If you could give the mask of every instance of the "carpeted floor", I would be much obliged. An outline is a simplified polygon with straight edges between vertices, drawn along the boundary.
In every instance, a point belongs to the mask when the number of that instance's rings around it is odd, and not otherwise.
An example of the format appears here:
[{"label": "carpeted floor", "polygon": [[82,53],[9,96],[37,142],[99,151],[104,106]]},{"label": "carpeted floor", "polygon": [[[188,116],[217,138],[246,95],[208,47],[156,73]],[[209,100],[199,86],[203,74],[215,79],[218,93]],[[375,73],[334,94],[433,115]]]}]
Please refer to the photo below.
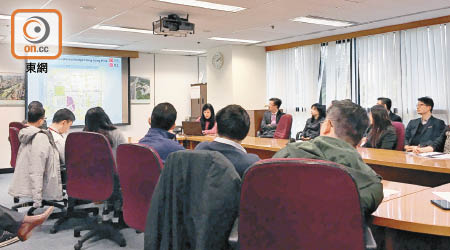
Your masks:
[{"label": "carpeted floor", "polygon": [[[33,230],[33,234],[30,239],[24,242],[19,242],[3,248],[1,249],[8,250],[73,250],[78,238],[73,238],[73,226],[81,223],[85,223],[85,221],[81,219],[72,219],[60,231],[55,234],[50,234],[49,232],[55,220],[48,220],[41,226]],[[84,244],[82,249],[90,250],[101,249],[115,250],[132,249],[138,249],[142,250],[144,247],[144,233],[137,234],[135,230],[130,228],[126,228],[121,231],[127,243],[126,247],[121,248],[113,242],[108,240],[91,240]],[[13,204],[13,198],[7,193],[12,176],[12,174],[0,174],[0,204],[7,207],[11,207]],[[22,212],[26,212],[28,208],[23,208]],[[38,209],[35,213],[39,213]]]}]

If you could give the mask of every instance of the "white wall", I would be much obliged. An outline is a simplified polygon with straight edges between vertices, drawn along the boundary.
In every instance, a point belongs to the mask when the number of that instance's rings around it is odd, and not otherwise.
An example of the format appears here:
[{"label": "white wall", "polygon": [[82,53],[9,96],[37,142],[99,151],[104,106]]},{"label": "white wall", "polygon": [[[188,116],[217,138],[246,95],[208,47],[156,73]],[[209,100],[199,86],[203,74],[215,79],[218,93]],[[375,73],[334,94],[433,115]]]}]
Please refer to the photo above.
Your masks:
[{"label": "white wall", "polygon": [[[220,47],[209,50],[207,54],[206,69],[207,67],[207,101],[212,104],[216,112],[222,108],[230,104],[234,103],[233,89],[232,78],[232,46],[223,46],[225,47]],[[220,69],[216,69],[211,62],[212,58],[217,52],[221,52],[224,57],[224,61],[223,65]]]},{"label": "white wall", "polygon": [[[266,53],[264,47],[250,46],[225,46],[212,49],[208,51],[207,62],[208,88],[208,102],[212,103],[216,110],[230,104],[238,104],[247,109],[263,109],[267,101],[266,98]],[[224,63],[221,69],[217,69],[212,65],[211,60],[216,52],[221,52],[224,57]]]},{"label": "white wall", "polygon": [[[119,127],[126,137],[133,137],[133,140],[137,140],[144,136],[149,127],[147,122],[155,103],[166,102],[172,103],[178,111],[177,125],[181,125],[181,121],[187,116],[190,116],[190,102],[189,89],[191,84],[198,82],[198,57],[192,56],[156,55],[152,54],[140,53],[139,58],[130,60],[130,75],[143,76],[149,77],[153,86],[150,104],[132,104],[130,108],[131,110],[131,125]],[[0,106],[0,168],[8,168],[10,159],[10,145],[8,141],[8,124],[12,121],[22,121],[24,118],[24,106],[10,107]],[[24,72],[24,61],[15,59],[11,56],[9,44],[0,44],[0,54],[3,58],[0,61],[0,72],[15,72],[19,73]]]},{"label": "white wall", "polygon": [[163,102],[168,102],[174,105],[177,111],[177,119],[176,124],[181,126],[181,121],[184,121],[186,117],[189,117],[191,113],[190,90],[190,85],[198,82],[198,59],[194,56],[185,56],[163,55],[156,54],[156,75],[155,73],[156,81],[156,104]]},{"label": "white wall", "polygon": [[[8,135],[9,131],[8,126],[10,121],[20,121],[24,120],[25,116],[25,110],[23,105],[15,107],[5,106],[0,106],[0,168],[6,167],[10,167],[10,145],[8,139]],[[0,44],[0,53],[1,57],[0,64],[0,72],[23,73],[25,64],[23,60],[18,60],[12,57],[9,44]]]},{"label": "white wall", "polygon": [[264,105],[269,101],[266,98],[266,55],[265,48],[260,46],[233,46],[232,55],[232,67],[233,89],[234,102],[249,110],[264,109]]}]

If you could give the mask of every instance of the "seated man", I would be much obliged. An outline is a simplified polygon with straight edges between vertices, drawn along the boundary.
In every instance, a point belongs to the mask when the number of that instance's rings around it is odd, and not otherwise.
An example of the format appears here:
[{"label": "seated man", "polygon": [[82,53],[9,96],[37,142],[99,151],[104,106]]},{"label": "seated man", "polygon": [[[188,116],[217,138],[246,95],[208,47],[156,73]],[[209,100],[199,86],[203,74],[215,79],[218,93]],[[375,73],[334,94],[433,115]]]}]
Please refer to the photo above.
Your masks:
[{"label": "seated man", "polygon": [[246,169],[261,159],[256,154],[248,154],[244,148],[240,144],[247,135],[250,127],[250,119],[248,114],[240,105],[229,105],[217,112],[216,119],[218,131],[218,135],[213,142],[202,142],[196,146],[195,150],[206,150],[217,151],[223,154],[234,166],[239,175],[242,177]]},{"label": "seated man", "polygon": [[18,152],[16,166],[11,184],[10,183],[9,194],[14,197],[20,197],[31,198],[34,202],[33,207],[38,208],[42,206],[42,200],[61,200],[63,195],[61,177],[59,153],[52,136],[47,130],[38,129],[43,124],[45,117],[45,110],[41,107],[33,107],[28,112],[28,127],[23,128],[19,133],[20,148]]},{"label": "seated man", "polygon": [[388,112],[389,117],[391,121],[398,122],[402,122],[402,121],[401,117],[392,112],[391,111],[392,102],[391,99],[383,97],[379,97],[377,100],[377,104],[379,105],[383,105],[386,109]]},{"label": "seated man", "polygon": [[367,216],[374,212],[383,199],[383,190],[381,182],[382,178],[373,171],[362,159],[355,147],[360,141],[369,123],[368,117],[366,111],[360,106],[349,101],[336,101],[327,111],[326,118],[321,127],[321,131],[320,136],[310,141],[298,142],[289,144],[274,155],[273,158],[305,158],[325,160],[335,162],[344,166],[348,172],[353,178],[359,191],[361,206],[364,215]]},{"label": "seated man", "polygon": [[276,98],[271,98],[269,101],[269,110],[264,113],[264,116],[261,122],[261,132],[260,137],[271,138],[273,138],[273,136],[277,127],[277,125],[282,115],[285,115],[279,109],[282,103],[280,99]]},{"label": "seated man", "polygon": [[408,124],[405,131],[405,147],[404,147],[406,151],[414,151],[418,147],[425,147],[433,144],[433,143],[441,134],[445,128],[445,122],[439,119],[432,116],[433,106],[434,108],[434,103],[432,99],[428,97],[422,97],[418,99],[417,109],[417,113],[422,117],[417,119],[411,120]]},{"label": "seated man", "polygon": [[66,108],[58,110],[53,117],[52,123],[49,128],[59,153],[60,161],[61,165],[64,165],[65,161],[65,144],[67,135],[66,134],[69,130],[75,119],[73,112]]},{"label": "seated man", "polygon": [[175,139],[176,135],[168,131],[174,130],[176,118],[177,116],[177,112],[172,104],[168,103],[160,103],[153,109],[151,117],[150,122],[151,127],[148,132],[139,142],[140,144],[144,144],[151,147],[157,151],[161,159],[164,163],[168,155],[173,152],[184,149]]},{"label": "seated man", "polygon": [[[37,226],[41,225],[50,215],[55,207],[49,207],[43,214],[31,216],[25,215],[16,211],[0,206],[0,248],[16,242],[19,240],[24,241],[28,239],[31,235],[32,230]],[[17,238],[15,237],[17,234]]]}]

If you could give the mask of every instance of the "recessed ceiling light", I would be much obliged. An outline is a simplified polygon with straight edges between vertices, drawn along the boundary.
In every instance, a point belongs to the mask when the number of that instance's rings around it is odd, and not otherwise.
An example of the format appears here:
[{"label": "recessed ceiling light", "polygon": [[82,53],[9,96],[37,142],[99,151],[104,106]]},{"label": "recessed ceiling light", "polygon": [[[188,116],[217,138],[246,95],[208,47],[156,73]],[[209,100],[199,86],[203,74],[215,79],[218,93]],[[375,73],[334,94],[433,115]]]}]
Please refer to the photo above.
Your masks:
[{"label": "recessed ceiling light", "polygon": [[131,28],[127,28],[114,26],[100,25],[95,25],[95,26],[91,28],[95,29],[106,30],[116,31],[131,32],[149,34],[154,34],[152,30],[139,29]]},{"label": "recessed ceiling light", "polygon": [[106,44],[89,43],[81,42],[63,42],[64,45],[77,45],[86,46],[101,47],[105,47],[116,48],[120,47],[120,45]]},{"label": "recessed ceiling light", "polygon": [[211,9],[216,10],[232,12],[236,12],[241,11],[247,9],[240,7],[236,6],[226,5],[208,2],[204,1],[192,0],[160,0],[158,1],[164,2],[189,6],[196,7]]},{"label": "recessed ceiling light", "polygon": [[202,50],[185,50],[169,49],[161,49],[161,51],[170,52],[174,52],[187,53],[200,54],[205,53],[208,51]]},{"label": "recessed ceiling light", "polygon": [[3,19],[8,20],[12,17],[10,15],[6,15],[0,14],[0,19]]},{"label": "recessed ceiling light", "polygon": [[80,9],[87,10],[96,10],[96,7],[87,5],[85,6],[80,6]]},{"label": "recessed ceiling light", "polygon": [[344,21],[331,19],[327,18],[318,17],[314,16],[308,16],[304,17],[299,17],[292,19],[292,21],[308,23],[313,24],[325,25],[330,26],[340,27],[344,27],[353,25],[357,24],[354,22]]},{"label": "recessed ceiling light", "polygon": [[227,41],[233,42],[246,43],[258,43],[262,41],[250,40],[236,39],[230,38],[214,37],[210,37],[212,38],[208,38],[212,40]]}]

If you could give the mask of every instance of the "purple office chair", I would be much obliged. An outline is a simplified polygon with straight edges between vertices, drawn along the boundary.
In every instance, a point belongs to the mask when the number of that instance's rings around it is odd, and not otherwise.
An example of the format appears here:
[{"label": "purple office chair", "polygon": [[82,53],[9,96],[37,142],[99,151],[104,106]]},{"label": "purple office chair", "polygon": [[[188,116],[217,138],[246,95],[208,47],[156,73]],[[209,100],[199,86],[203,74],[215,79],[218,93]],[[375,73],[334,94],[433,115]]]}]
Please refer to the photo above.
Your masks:
[{"label": "purple office chair", "polygon": [[20,146],[20,142],[18,137],[19,131],[19,129],[15,127],[9,127],[9,138],[11,149],[11,153],[10,164],[12,168],[15,168],[18,151]]},{"label": "purple office chair", "polygon": [[401,151],[405,150],[404,149],[405,135],[405,128],[403,124],[404,123],[398,122],[391,122],[395,129],[396,130],[397,140],[396,150]]},{"label": "purple office chair", "polygon": [[358,190],[351,176],[338,164],[325,161],[305,159],[267,159],[259,162],[252,166],[244,176],[241,192],[238,235],[240,250],[303,249],[324,249],[361,250],[365,249],[364,222],[360,206]]},{"label": "purple office chair", "polygon": [[275,139],[289,139],[291,134],[292,120],[292,115],[288,114],[284,114],[280,119],[277,126],[276,130],[273,137]]},{"label": "purple office chair", "polygon": [[9,125],[9,127],[12,127],[17,128],[19,131],[23,128],[27,126],[20,122],[10,122]]},{"label": "purple office chair", "polygon": [[117,162],[119,178],[123,197],[123,215],[125,223],[129,226],[141,232],[145,232],[145,225],[152,195],[158,181],[163,165],[159,157],[158,153],[151,148],[143,145],[135,144],[122,144],[118,146],[117,153]]},{"label": "purple office chair", "polygon": [[[111,147],[106,137],[100,134],[91,132],[73,132],[68,135],[66,142],[65,152],[66,156],[67,182],[66,186],[69,197],[96,202],[102,202],[108,200],[112,194],[114,185],[113,176],[115,164]],[[95,223],[80,227],[76,227],[74,231],[74,236],[79,237],[81,231],[86,230],[92,230],[82,237],[74,247],[79,250],[85,241],[95,236],[112,240],[122,247],[126,246],[126,241],[112,223],[106,222],[99,224]]]}]

